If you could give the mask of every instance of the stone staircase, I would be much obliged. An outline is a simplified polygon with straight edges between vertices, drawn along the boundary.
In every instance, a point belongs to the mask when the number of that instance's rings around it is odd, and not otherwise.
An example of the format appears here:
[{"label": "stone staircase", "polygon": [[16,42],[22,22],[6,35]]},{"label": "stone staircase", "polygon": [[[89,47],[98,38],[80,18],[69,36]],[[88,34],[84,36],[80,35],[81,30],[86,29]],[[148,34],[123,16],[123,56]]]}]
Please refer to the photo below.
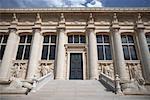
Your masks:
[{"label": "stone staircase", "polygon": [[98,81],[94,80],[83,80],[85,81],[81,80],[52,80],[54,81],[50,81],[43,87],[38,91],[34,93],[30,93],[29,95],[36,96],[36,95],[47,96],[79,96],[77,95],[82,96],[94,96],[107,95],[111,96],[116,95],[110,91],[106,91],[108,90]]},{"label": "stone staircase", "polygon": [[50,81],[38,90],[35,92],[31,92],[27,95],[22,95],[2,96],[1,95],[0,100],[150,100],[150,96],[142,97],[144,96],[119,96],[114,93],[108,89],[107,90],[107,86],[104,87],[101,82],[94,80],[50,80]]}]

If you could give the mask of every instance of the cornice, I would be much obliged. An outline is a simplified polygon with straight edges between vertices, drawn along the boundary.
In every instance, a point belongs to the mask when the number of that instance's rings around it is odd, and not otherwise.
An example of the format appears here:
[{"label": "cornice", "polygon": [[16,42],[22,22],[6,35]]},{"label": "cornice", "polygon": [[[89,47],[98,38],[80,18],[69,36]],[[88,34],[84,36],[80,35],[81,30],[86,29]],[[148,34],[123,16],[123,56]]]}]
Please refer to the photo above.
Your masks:
[{"label": "cornice", "polygon": [[0,12],[3,13],[33,13],[42,12],[40,13],[45,12],[150,12],[150,7],[135,7],[131,8],[121,7],[122,8],[116,7],[107,7],[109,8],[105,7],[93,7],[89,8],[81,7],[56,7],[56,8],[54,7],[52,8],[0,8]]}]

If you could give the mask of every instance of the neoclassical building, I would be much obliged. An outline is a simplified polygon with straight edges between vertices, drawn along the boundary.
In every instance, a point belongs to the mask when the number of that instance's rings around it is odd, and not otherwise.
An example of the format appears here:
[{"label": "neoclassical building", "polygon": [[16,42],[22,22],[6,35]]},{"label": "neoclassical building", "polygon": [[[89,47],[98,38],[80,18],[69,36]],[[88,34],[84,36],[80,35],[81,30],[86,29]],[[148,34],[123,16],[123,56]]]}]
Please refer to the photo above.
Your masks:
[{"label": "neoclassical building", "polygon": [[22,81],[30,82],[32,85],[32,81],[43,77],[50,73],[54,76],[54,80],[100,80],[101,78],[115,83],[118,79],[122,91],[129,89],[137,90],[137,86],[150,87],[150,8],[41,8],[39,9],[0,9],[0,79],[1,87],[5,88],[5,84],[11,84],[13,80],[18,79]]}]

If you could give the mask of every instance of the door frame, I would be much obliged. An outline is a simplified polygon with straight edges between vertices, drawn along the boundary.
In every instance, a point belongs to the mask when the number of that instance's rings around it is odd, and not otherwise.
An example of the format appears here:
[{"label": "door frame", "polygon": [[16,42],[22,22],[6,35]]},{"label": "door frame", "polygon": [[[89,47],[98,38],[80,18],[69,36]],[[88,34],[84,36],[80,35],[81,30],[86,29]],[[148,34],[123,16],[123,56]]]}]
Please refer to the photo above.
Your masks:
[{"label": "door frame", "polygon": [[[72,55],[76,55],[76,54],[81,56],[81,60],[80,58],[81,62],[81,67],[80,65],[81,69],[80,69],[82,74],[82,78],[80,79],[70,79],[71,75],[71,69],[72,71],[71,66],[71,61],[70,62],[70,69],[69,76],[69,80],[83,80],[83,54],[81,53],[70,53],[70,55]],[[70,56],[70,61],[71,59],[71,57],[72,56]]]},{"label": "door frame", "polygon": [[78,44],[78,47],[74,46],[68,46],[67,44],[66,49],[66,59],[67,57],[66,62],[66,71],[65,69],[66,74],[65,77],[66,75],[66,80],[69,80],[70,70],[70,54],[73,53],[81,53],[82,54],[83,68],[83,80],[86,80],[88,78],[87,74],[88,74],[87,59],[87,55],[85,45],[79,46]]}]

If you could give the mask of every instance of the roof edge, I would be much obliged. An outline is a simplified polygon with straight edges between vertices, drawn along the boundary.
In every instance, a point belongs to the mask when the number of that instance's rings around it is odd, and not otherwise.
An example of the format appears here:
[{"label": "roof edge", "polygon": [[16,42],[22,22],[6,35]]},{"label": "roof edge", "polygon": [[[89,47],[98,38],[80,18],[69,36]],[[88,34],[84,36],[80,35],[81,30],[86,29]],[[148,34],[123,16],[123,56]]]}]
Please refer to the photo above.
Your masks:
[{"label": "roof edge", "polygon": [[30,12],[28,13],[33,12],[150,12],[150,7],[91,7],[87,8],[83,7],[52,7],[48,8],[0,8],[0,12],[3,13],[16,13],[14,12],[21,13],[25,13]]}]

